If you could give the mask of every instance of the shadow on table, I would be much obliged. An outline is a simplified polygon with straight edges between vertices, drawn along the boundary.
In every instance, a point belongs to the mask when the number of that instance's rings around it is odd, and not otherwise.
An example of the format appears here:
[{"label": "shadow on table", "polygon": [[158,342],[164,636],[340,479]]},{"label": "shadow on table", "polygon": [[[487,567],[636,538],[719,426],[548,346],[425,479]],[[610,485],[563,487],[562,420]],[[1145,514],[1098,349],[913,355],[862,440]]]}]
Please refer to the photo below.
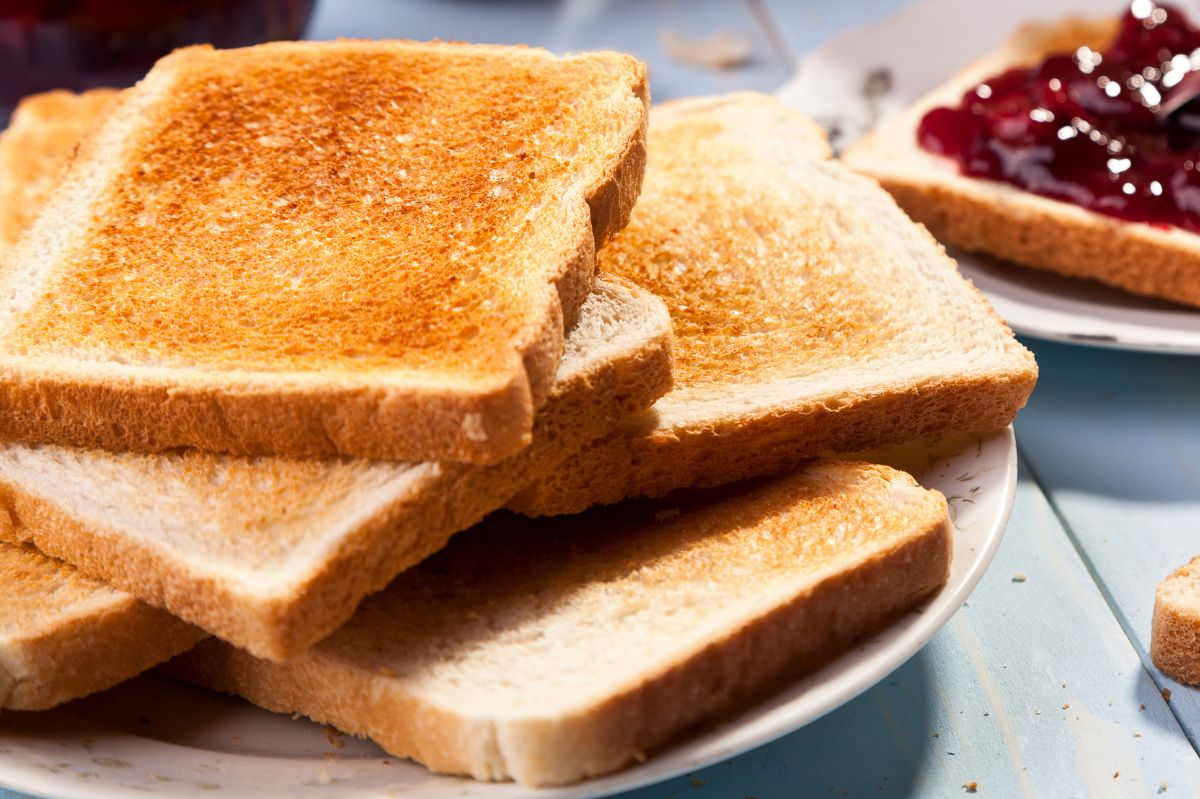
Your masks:
[{"label": "shadow on table", "polygon": [[1034,351],[1041,369],[1038,387],[1016,423],[1018,445],[1048,490],[1075,490],[1101,496],[1148,502],[1195,502],[1200,495],[1200,428],[1194,421],[1200,414],[1200,362],[1194,357],[1123,352],[1028,340],[1024,342]]},{"label": "shadow on table", "polygon": [[850,703],[794,733],[729,762],[655,786],[623,795],[618,799],[668,799],[706,799],[829,796],[916,796],[916,780],[936,741],[931,736],[929,675],[933,672],[927,647],[865,694]]}]

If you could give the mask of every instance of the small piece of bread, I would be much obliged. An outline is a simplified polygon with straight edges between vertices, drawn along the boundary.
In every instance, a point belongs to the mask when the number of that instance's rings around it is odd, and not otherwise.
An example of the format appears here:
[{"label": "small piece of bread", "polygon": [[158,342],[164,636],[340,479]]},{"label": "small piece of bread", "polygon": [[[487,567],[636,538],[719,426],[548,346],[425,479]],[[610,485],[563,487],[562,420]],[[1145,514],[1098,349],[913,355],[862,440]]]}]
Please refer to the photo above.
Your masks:
[{"label": "small piece of bread", "polygon": [[951,433],[988,430],[1009,424],[1026,401],[1038,375],[1034,360],[931,237],[903,214],[884,190],[832,160],[819,126],[772,98],[752,93],[666,103],[651,110],[650,154],[642,196],[628,225],[599,255],[603,269],[629,278],[666,300],[677,336],[675,388],[648,412],[634,416],[514,498],[509,507],[531,515],[568,513],[631,496],[660,496],[678,487],[715,485],[754,475],[780,472],[825,452],[845,453]]},{"label": "small piece of bread", "polygon": [[1172,574],[1159,586],[1156,594],[1151,637],[1151,658],[1158,669],[1179,682],[1200,685],[1200,556]]},{"label": "small piece of bread", "polygon": [[1067,276],[1092,279],[1135,293],[1200,306],[1200,236],[1175,228],[1164,228],[1103,216],[1074,205],[1032,194],[1012,185],[960,175],[954,160],[922,150],[917,141],[917,130],[924,113],[937,106],[957,104],[964,93],[983,80],[1015,67],[1040,63],[1048,54],[1074,51],[1083,44],[1102,52],[1115,36],[1119,22],[1114,18],[1088,20],[1072,18],[1049,24],[1028,24],[1020,28],[1001,50],[979,60],[848,149],[842,156],[847,166],[876,178],[914,219],[923,223],[943,242]]},{"label": "small piece of bread", "polygon": [[343,41],[276,43],[241,49],[184,48],[162,59],[137,86],[120,94],[81,143],[60,184],[0,274],[0,438],[121,450],[160,451],[182,446],[239,454],[497,462],[529,444],[534,413],[548,395],[564,345],[564,330],[589,292],[596,248],[625,223],[638,194],[644,164],[645,66],[623,53],[592,53],[560,58],[540,49],[443,43]]},{"label": "small piece of bread", "polygon": [[826,461],[784,478],[709,492],[703,496],[593,511],[582,517],[534,521],[503,515],[460,537],[441,553],[366,601],[350,622],[296,663],[273,665],[210,639],[167,667],[194,682],[237,694],[276,712],[299,712],[353,734],[368,736],[397,756],[410,757],[437,771],[536,785],[567,783],[621,768],[695,724],[732,709],[833,653],[935,590],[947,579],[952,539],[945,499],[886,466]]},{"label": "small piece of bread", "polygon": [[100,113],[118,95],[115,89],[100,88],[77,94],[62,90],[43,93],[24,98],[13,112],[9,126],[0,136],[0,249],[14,245],[36,217],[81,137]]},{"label": "small piece of bread", "polygon": [[110,687],[188,649],[204,636],[202,631],[146,605],[28,547],[0,544],[0,709],[40,710]]},{"label": "small piece of bread", "polygon": [[451,535],[479,521],[518,490],[632,412],[646,408],[669,389],[671,376],[670,322],[664,305],[649,293],[619,280],[600,276],[570,335],[551,397],[536,419],[534,443],[519,455],[490,467],[455,463],[402,463],[343,459],[311,461],[224,456],[192,450],[153,455],[16,444],[0,444],[0,505],[13,522],[0,527],[0,541],[34,543],[41,550],[260,656],[280,660],[296,656],[348,618],[362,597],[385,586],[395,575],[443,547]]}]

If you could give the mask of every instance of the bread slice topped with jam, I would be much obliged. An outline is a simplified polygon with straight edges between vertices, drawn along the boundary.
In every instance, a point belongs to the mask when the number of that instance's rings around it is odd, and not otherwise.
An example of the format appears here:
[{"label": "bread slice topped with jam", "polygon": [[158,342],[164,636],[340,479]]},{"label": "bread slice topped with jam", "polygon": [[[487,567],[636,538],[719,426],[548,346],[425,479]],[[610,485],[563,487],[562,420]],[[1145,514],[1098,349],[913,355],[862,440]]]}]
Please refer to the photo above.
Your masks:
[{"label": "bread slice topped with jam", "polygon": [[574,320],[591,286],[596,248],[627,222],[644,171],[645,66],[626,54],[594,53],[559,58],[539,49],[440,43],[342,41],[326,43],[279,43],[226,51],[189,47],[162,59],[136,87],[121,94],[83,142],[58,188],[0,276],[0,438],[144,452],[187,446],[226,453],[495,463],[528,445],[535,413],[548,396],[564,348],[564,328]]},{"label": "bread slice topped with jam", "polygon": [[986,55],[851,146],[842,157],[847,165],[878,180],[910,215],[945,243],[1071,277],[1090,279],[1137,294],[1200,307],[1200,212],[1193,197],[1200,191],[1200,139],[1187,106],[1196,66],[1189,56],[1200,44],[1200,31],[1178,7],[1134,2],[1125,18],[1069,19],[1023,25],[999,51]]},{"label": "bread slice topped with jam", "polygon": [[824,135],[815,124],[773,98],[753,93],[665,103],[651,111],[649,160],[643,193],[630,224],[600,254],[601,268],[629,278],[663,298],[670,310],[676,339],[675,387],[648,411],[632,417],[512,499],[510,507],[531,514],[568,513],[631,496],[659,496],[678,487],[711,485],[784,470],[826,452],[844,453],[957,432],[978,432],[1008,425],[1029,396],[1038,375],[1035,362],[927,232],[910,221],[885,191],[831,159]]}]

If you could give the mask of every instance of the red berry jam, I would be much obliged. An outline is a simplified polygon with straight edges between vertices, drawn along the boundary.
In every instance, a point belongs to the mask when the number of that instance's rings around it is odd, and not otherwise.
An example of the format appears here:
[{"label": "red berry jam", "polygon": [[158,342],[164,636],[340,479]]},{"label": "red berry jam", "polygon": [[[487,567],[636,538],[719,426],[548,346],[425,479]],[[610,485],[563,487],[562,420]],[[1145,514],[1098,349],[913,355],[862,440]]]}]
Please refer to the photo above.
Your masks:
[{"label": "red berry jam", "polygon": [[1178,9],[1146,0],[1134,0],[1115,41],[1101,53],[1081,46],[1074,52],[1049,56],[1039,65],[1011,70],[983,82],[965,94],[957,107],[938,107],[926,113],[918,129],[918,142],[924,149],[956,160],[962,174],[1011,183],[1028,191],[1122,219],[1176,227],[1200,233],[1200,29],[1193,27]]}]

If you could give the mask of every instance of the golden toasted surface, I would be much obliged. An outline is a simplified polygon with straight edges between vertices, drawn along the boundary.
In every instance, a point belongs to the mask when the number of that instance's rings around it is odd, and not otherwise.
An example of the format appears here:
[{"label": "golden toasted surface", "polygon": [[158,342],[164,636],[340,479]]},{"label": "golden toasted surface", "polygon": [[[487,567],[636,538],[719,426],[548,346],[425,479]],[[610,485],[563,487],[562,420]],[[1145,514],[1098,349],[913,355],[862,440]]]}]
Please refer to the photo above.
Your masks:
[{"label": "golden toasted surface", "polygon": [[[602,270],[630,278],[659,295],[668,304],[676,335],[676,384],[681,388],[710,381],[736,385],[797,376],[853,360],[864,351],[880,352],[895,340],[896,326],[909,323],[891,310],[895,299],[878,291],[878,276],[869,272],[861,280],[852,267],[858,232],[838,226],[837,198],[787,179],[764,180],[757,168],[748,168],[741,137],[747,135],[744,114],[780,117],[779,105],[746,94],[739,99],[735,114],[698,119],[705,109],[679,114],[671,103],[654,112],[650,129],[648,166],[641,196],[629,224],[597,256]],[[798,128],[813,124],[796,115],[785,134],[794,139]],[[782,158],[794,157],[795,143],[783,143]]]},{"label": "golden toasted surface", "polygon": [[115,89],[96,89],[79,94],[65,91],[46,92],[23,99],[14,112],[9,127],[0,137],[0,244],[13,245],[36,216],[50,191],[57,182],[59,173],[70,157],[79,139],[103,109],[117,94]]},{"label": "golden toasted surface", "polygon": [[627,96],[632,60],[615,54],[556,59],[541,51],[459,47],[356,42],[315,45],[284,44],[221,52],[196,47],[175,53],[157,67],[164,80],[141,88],[142,98],[155,94],[128,142],[132,156],[104,188],[104,212],[82,246],[72,251],[3,343],[18,352],[86,350],[120,362],[276,371],[333,367],[340,370],[433,369],[467,379],[493,375],[512,361],[512,339],[530,324],[528,285],[512,267],[557,244],[541,235],[547,223],[582,205],[585,185],[578,185],[591,142],[603,141],[613,120],[594,110]]},{"label": "golden toasted surface", "polygon": [[34,635],[40,634],[46,625],[52,626],[60,621],[63,614],[77,611],[105,600],[126,601],[124,597],[98,581],[83,576],[72,567],[43,555],[31,547],[6,544],[0,544],[0,621],[0,637]]},{"label": "golden toasted surface", "polygon": [[[478,610],[513,603],[515,593],[536,596],[544,614],[579,610],[579,595],[589,595],[598,605],[609,600],[621,588],[656,599],[657,608],[670,604],[662,598],[692,591],[703,594],[713,582],[729,584],[728,599],[749,598],[797,574],[835,566],[839,558],[856,558],[882,540],[906,536],[932,518],[946,515],[942,495],[921,489],[910,476],[882,465],[823,460],[808,469],[780,479],[711,490],[670,501],[633,503],[566,518],[533,520],[504,517],[495,518],[488,527],[464,536],[424,565],[403,576],[387,591],[363,604],[345,635],[336,635],[329,644],[341,644],[357,630],[388,623],[374,612],[405,619],[403,626],[440,637],[453,627],[472,627],[472,621],[456,621],[464,604]],[[513,571],[496,565],[536,562],[556,565],[524,572],[519,585],[513,585]],[[414,600],[422,605],[419,612],[396,612]]]}]

